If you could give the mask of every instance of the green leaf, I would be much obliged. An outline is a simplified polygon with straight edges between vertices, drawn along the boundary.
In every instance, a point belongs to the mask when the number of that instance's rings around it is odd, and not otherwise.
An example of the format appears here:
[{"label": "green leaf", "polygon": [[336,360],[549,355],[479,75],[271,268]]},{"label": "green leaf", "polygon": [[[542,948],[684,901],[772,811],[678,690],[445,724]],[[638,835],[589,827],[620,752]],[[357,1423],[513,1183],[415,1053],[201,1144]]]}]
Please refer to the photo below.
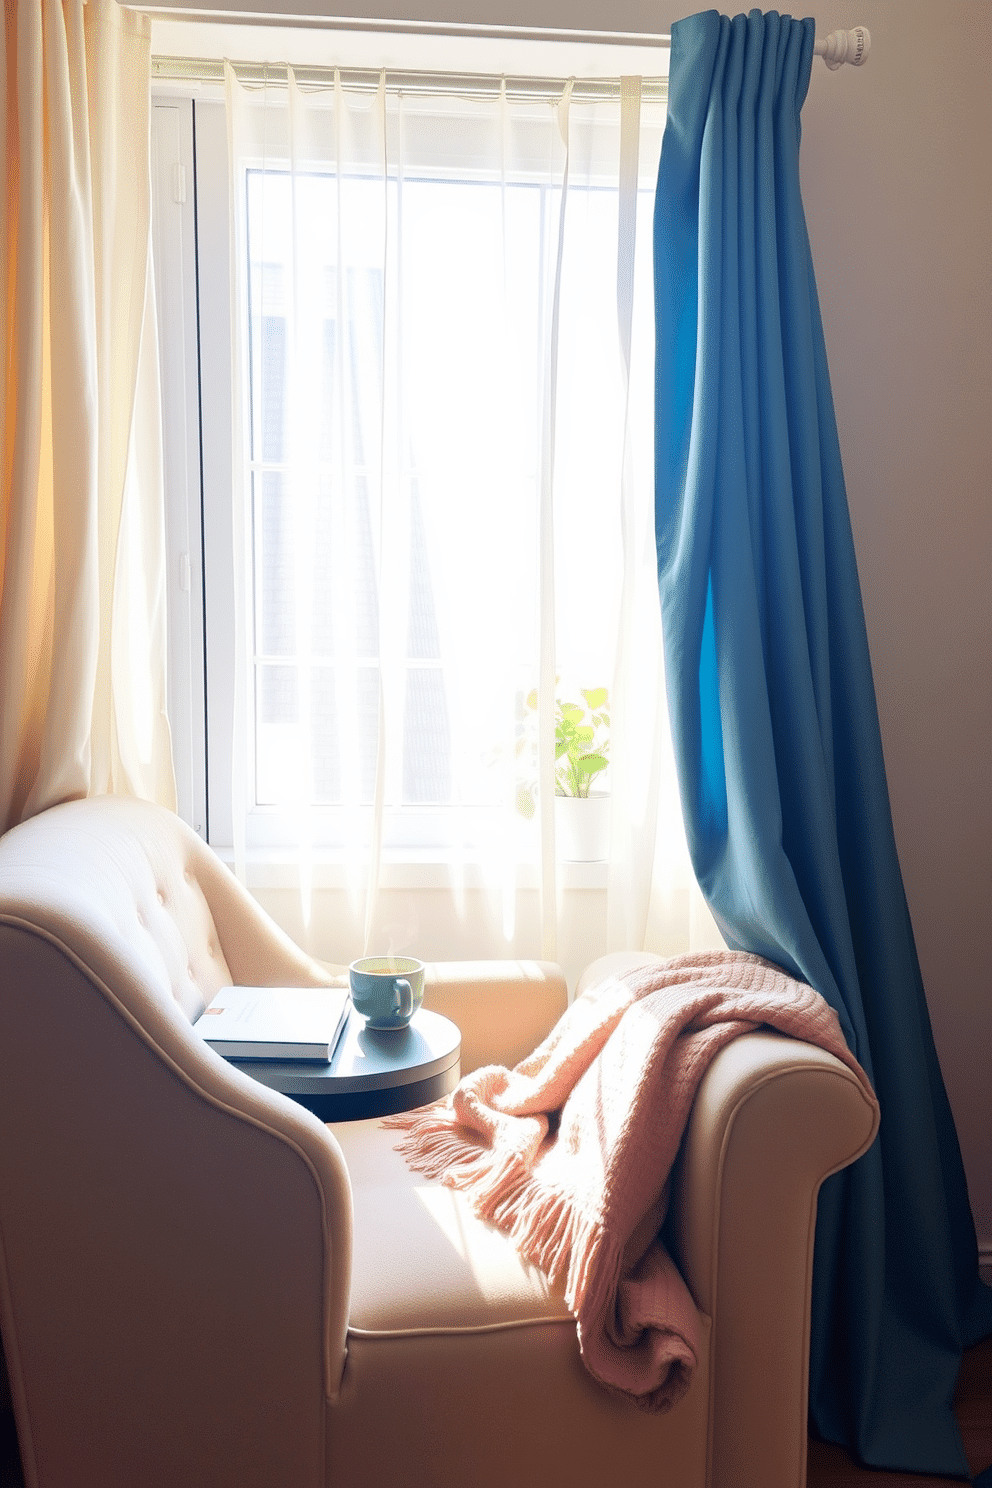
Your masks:
[{"label": "green leaf", "polygon": [[606,769],[609,761],[602,754],[593,753],[580,757],[576,762],[576,769],[584,776],[590,778]]},{"label": "green leaf", "polygon": [[604,687],[592,689],[583,689],[583,695],[590,710],[595,710],[601,707],[606,701],[608,697],[608,689]]}]

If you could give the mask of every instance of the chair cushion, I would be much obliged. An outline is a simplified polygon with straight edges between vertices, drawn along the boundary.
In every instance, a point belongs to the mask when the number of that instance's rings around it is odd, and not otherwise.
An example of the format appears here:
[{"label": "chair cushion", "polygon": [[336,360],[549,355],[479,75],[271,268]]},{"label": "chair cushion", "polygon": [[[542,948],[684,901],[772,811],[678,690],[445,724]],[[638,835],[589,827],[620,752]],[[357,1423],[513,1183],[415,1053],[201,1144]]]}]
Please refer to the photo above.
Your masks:
[{"label": "chair cushion", "polygon": [[500,1328],[542,1321],[568,1321],[572,1317],[559,1288],[552,1287],[540,1269],[524,1261],[506,1237],[475,1216],[462,1194],[412,1171],[395,1148],[403,1133],[385,1128],[379,1120],[334,1123],[329,1127],[342,1148],[352,1183],[354,1238],[349,1332],[388,1334]]}]

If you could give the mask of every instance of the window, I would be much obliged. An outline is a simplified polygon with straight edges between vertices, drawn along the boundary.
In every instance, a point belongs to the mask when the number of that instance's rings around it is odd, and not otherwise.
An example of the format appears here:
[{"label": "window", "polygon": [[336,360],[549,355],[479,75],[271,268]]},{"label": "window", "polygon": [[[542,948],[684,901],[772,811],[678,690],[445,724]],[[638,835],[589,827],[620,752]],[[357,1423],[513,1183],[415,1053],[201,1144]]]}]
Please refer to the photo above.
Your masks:
[{"label": "window", "polygon": [[[521,779],[535,771],[526,700],[543,676],[563,690],[612,685],[624,614],[623,481],[650,502],[653,328],[649,223],[664,114],[661,98],[642,100],[627,208],[617,192],[622,120],[616,89],[574,87],[564,101],[519,88],[388,87],[381,76],[283,74],[259,88],[231,79],[233,164],[223,103],[156,100],[156,254],[164,353],[170,540],[180,580],[200,569],[196,540],[202,528],[207,705],[203,742],[212,842],[233,842],[241,810],[248,847],[355,847],[380,834],[385,847],[425,854],[447,847],[533,856],[536,827],[516,810]],[[191,792],[196,788],[196,613],[174,675]],[[630,379],[618,335],[618,214],[636,219]],[[196,191],[196,244],[166,224],[182,180],[169,156],[186,154],[187,202]],[[202,523],[190,450],[202,430]],[[188,328],[200,330],[194,359]]]}]

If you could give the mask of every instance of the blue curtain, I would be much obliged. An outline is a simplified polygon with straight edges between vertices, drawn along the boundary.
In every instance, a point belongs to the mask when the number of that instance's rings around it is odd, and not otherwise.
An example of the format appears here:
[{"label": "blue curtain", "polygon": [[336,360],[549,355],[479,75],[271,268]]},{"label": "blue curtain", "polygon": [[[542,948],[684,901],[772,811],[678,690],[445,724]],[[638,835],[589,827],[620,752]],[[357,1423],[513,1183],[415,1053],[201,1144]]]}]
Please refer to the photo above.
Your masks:
[{"label": "blue curtain", "polygon": [[952,1475],[968,1473],[951,1403],[962,1348],[992,1330],[992,1292],[979,1280],[976,1239],[957,1139],[936,1056],[894,841],[864,619],[799,176],[800,113],[809,83],[815,23],[755,11],[731,20],[709,11],[673,26],[669,105],[655,209],[656,347],[656,534],[671,717],[688,839],[697,877],[728,945],[766,956],[816,987],[838,1012],[849,1044],[873,1081],[881,1104],[881,1132],[870,1153],[821,1189],[815,1253],[810,1398],[813,1427],[870,1465]]}]

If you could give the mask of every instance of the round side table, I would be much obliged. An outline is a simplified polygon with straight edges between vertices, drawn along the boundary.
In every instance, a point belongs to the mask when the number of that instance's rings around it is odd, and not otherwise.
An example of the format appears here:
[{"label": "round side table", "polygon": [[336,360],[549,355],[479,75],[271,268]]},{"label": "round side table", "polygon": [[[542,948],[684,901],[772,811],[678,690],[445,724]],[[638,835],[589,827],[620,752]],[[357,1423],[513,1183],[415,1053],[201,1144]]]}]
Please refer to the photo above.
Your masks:
[{"label": "round side table", "polygon": [[245,1073],[305,1106],[322,1121],[356,1120],[390,1114],[427,1104],[453,1091],[460,1077],[460,1032],[455,1024],[439,1014],[420,1008],[407,1027],[396,1030],[375,1030],[368,1027],[364,1018],[352,1007],[331,1061],[325,1065],[295,1061],[229,1061]]}]

